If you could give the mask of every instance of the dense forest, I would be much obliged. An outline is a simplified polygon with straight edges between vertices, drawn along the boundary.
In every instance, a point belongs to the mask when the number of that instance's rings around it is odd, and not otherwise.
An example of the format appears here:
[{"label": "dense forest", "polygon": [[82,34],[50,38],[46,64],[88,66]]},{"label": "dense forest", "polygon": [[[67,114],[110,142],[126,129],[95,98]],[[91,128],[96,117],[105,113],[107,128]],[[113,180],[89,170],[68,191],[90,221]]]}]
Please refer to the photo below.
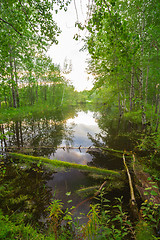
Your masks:
[{"label": "dense forest", "polygon": [[[58,1],[55,10],[53,9],[54,4],[49,1],[37,1],[33,2],[27,1],[23,2],[19,1],[1,1],[1,35],[0,39],[1,45],[0,55],[1,61],[0,104],[0,108],[7,108],[12,107],[16,108],[27,105],[32,105],[37,102],[41,103],[47,101],[53,104],[58,105],[63,104],[65,94],[66,96],[68,91],[73,92],[73,87],[68,84],[62,76],[60,76],[60,70],[58,65],[54,64],[50,58],[46,54],[47,48],[52,44],[57,42],[56,38],[59,34],[60,30],[54,21],[52,11],[57,11],[56,9],[67,8],[68,2],[65,3]],[[69,68],[66,62],[63,71],[67,72]]]},{"label": "dense forest", "polygon": [[86,40],[86,47],[91,55],[91,59],[89,62],[89,70],[95,77],[95,88],[97,92],[97,101],[101,101],[106,103],[117,100],[120,115],[126,112],[137,111],[141,118],[142,124],[150,123],[154,125],[153,130],[158,131],[159,119],[159,110],[160,106],[159,101],[159,91],[160,87],[159,74],[159,41],[160,35],[159,28],[160,22],[159,15],[160,5],[159,1],[112,1],[108,2],[104,1],[96,1],[93,7],[93,12],[86,26],[85,26],[90,33]]},{"label": "dense forest", "polygon": [[[62,11],[66,12],[73,1],[76,13],[78,11],[75,0],[1,0],[0,5],[0,168],[0,199],[1,203],[0,216],[0,239],[117,239],[134,239],[141,240],[160,239],[160,162],[160,51],[160,0],[91,0],[86,1],[88,11],[85,23],[75,22],[75,40],[83,39],[84,46],[81,50],[89,52],[89,57],[87,71],[94,79],[93,89],[78,92],[65,76],[73,70],[69,62],[65,61],[63,69],[48,56],[47,52],[52,44],[58,44],[58,36],[62,33],[54,19],[54,15]],[[83,172],[90,186],[84,184],[76,191],[85,196],[75,207],[66,205],[47,189],[47,185],[50,179],[58,173],[72,168]],[[82,111],[86,113],[94,112],[97,117],[96,122],[102,131],[94,136],[87,131],[87,137],[93,145],[89,146],[82,142],[78,145],[72,146],[74,135],[74,124],[68,125],[67,120],[75,117]],[[71,148],[75,150],[92,156],[92,161],[85,164],[80,164],[75,161],[53,160],[52,158],[57,150],[68,153]],[[89,210],[87,214],[88,220],[79,225],[80,217],[74,218],[74,212],[81,204],[93,200]],[[72,204],[72,196],[69,190],[64,193],[68,204]],[[83,134],[84,128],[77,133]],[[76,152],[75,157],[80,157]]]}]

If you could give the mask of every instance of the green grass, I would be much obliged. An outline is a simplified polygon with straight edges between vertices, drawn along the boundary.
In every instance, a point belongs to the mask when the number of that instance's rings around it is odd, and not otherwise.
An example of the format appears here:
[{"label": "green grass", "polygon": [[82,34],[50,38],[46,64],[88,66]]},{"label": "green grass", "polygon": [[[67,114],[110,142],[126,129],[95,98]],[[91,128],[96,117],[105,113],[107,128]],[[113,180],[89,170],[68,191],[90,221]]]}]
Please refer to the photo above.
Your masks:
[{"label": "green grass", "polygon": [[39,114],[43,115],[46,111],[46,110],[51,111],[55,110],[55,108],[54,106],[44,105],[45,104],[41,105],[37,104],[37,105],[21,107],[19,108],[13,108],[1,109],[0,112],[0,123],[4,123],[11,120],[17,120],[22,119],[28,117],[32,117],[34,115],[39,115]]}]

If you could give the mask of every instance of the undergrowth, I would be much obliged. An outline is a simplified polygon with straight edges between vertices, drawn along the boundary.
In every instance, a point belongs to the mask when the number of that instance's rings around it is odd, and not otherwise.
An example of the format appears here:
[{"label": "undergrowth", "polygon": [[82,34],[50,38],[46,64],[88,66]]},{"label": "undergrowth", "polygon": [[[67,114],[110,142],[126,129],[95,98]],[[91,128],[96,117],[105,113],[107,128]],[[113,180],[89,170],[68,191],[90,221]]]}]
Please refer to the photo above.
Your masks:
[{"label": "undergrowth", "polygon": [[[2,211],[0,211],[0,239],[36,239],[41,240],[45,239],[47,240],[51,239],[60,240],[68,240],[72,239],[79,240],[83,239],[88,240],[95,240],[99,239],[104,240],[126,240],[132,239],[141,240],[146,239],[144,240],[160,239],[160,237],[156,237],[155,227],[157,228],[159,223],[160,217],[158,212],[154,212],[160,207],[158,205],[154,206],[152,203],[146,202],[142,205],[140,212],[141,212],[141,216],[136,224],[132,222],[129,218],[128,213],[123,211],[123,198],[116,198],[116,203],[113,205],[111,205],[110,201],[105,198],[105,193],[103,188],[97,200],[97,203],[91,206],[89,213],[87,215],[89,221],[85,224],[80,225],[79,222],[80,217],[73,218],[73,211],[74,207],[69,208],[65,209],[63,204],[61,200],[55,199],[51,202],[48,208],[46,209],[49,213],[48,218],[48,226],[47,231],[43,232],[39,231],[34,227],[29,224],[25,224],[25,215],[23,212],[19,213],[15,213],[10,216],[6,215],[3,215]],[[71,194],[67,192],[68,196]]]}]

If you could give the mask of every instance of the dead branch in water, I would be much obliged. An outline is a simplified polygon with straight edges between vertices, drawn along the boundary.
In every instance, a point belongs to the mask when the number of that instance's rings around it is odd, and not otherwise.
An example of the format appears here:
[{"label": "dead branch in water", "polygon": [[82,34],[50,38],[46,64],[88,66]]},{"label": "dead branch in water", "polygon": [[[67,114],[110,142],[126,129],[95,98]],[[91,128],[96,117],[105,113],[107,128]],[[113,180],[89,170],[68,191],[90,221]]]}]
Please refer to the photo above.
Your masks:
[{"label": "dead branch in water", "polygon": [[104,181],[102,185],[101,185],[96,193],[92,196],[84,200],[78,204],[76,206],[72,211],[72,213],[80,206],[86,202],[92,199],[98,195],[107,182],[108,181]]},{"label": "dead branch in water", "polygon": [[124,166],[125,166],[128,177],[129,184],[130,190],[130,198],[131,196],[130,205],[133,217],[136,219],[137,219],[139,218],[138,209],[136,202],[134,191],[131,177],[130,173],[125,160],[125,156],[123,152],[123,158]]},{"label": "dead branch in water", "polygon": [[131,204],[132,205],[134,206],[136,203],[136,201],[133,188],[131,177],[129,170],[126,163],[124,153],[123,155],[123,159],[124,165],[126,169],[128,177],[129,184],[130,188]]}]

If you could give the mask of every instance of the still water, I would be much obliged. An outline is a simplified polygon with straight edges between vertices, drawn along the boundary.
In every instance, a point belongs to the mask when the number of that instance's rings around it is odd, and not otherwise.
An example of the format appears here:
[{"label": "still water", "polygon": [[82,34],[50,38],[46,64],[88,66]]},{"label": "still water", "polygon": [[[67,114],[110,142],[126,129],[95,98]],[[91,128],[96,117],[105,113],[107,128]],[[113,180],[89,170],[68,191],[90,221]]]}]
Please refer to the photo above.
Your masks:
[{"label": "still water", "polygon": [[[64,112],[52,113],[53,112],[47,113],[42,116],[33,116],[30,118],[12,122],[1,124],[1,132],[7,137],[1,140],[1,149],[2,154],[8,151],[14,151],[37,156],[43,156],[52,159],[56,159],[69,162],[112,169],[119,171],[123,170],[123,165],[122,158],[97,150],[98,151],[88,152],[87,148],[92,147],[105,146],[111,148],[123,150],[131,150],[134,144],[134,138],[130,137],[134,127],[127,124],[129,123],[120,123],[118,119],[105,118],[98,112],[88,110],[82,111],[83,110],[76,111],[72,109],[66,116]],[[33,167],[25,170],[25,164],[21,168],[26,175],[25,188],[30,192],[24,193],[30,196],[29,198],[32,204],[40,206],[36,208],[37,213],[34,217],[41,221],[45,219],[44,209],[52,198],[62,199],[65,207],[77,206],[75,213],[75,217],[81,212],[86,214],[90,208],[90,200],[78,205],[87,197],[82,194],[77,193],[80,189],[95,186],[99,186],[103,183],[104,179],[100,179],[86,172],[73,169],[66,170],[66,169],[47,170],[43,169],[43,174],[40,172],[33,172]],[[36,197],[37,188],[41,189],[43,184],[46,186],[46,190],[43,195],[40,189],[41,193],[45,200],[42,205],[42,198]],[[22,181],[23,177],[18,176],[18,187],[23,191],[17,194],[22,194],[24,191],[24,182]],[[122,190],[118,186],[119,196],[120,196],[126,192],[126,189],[124,181],[122,184]],[[12,178],[12,170],[7,170],[8,178]],[[35,192],[33,189],[30,185],[35,186]],[[70,191],[70,196],[65,195]],[[38,188],[36,183],[38,177],[38,184]],[[72,198],[72,202],[67,202]],[[116,195],[114,194],[110,192],[110,195]]]},{"label": "still water", "polygon": [[[93,117],[94,113],[90,111],[86,112],[88,113],[82,112],[78,112],[75,117],[67,120],[66,125],[67,129],[69,129],[68,132],[68,138],[62,140],[61,147],[65,147],[65,149],[57,149],[55,153],[50,156],[51,159],[55,159],[54,158],[62,160],[76,163],[81,164],[85,164],[85,165],[92,161],[92,156],[88,153],[86,153],[86,149],[82,148],[85,147],[89,147],[93,145],[93,142],[89,139],[88,135],[90,134],[94,137],[98,134],[100,133],[100,128],[99,128],[95,118]],[[74,147],[80,147],[80,149],[74,149]]]}]

